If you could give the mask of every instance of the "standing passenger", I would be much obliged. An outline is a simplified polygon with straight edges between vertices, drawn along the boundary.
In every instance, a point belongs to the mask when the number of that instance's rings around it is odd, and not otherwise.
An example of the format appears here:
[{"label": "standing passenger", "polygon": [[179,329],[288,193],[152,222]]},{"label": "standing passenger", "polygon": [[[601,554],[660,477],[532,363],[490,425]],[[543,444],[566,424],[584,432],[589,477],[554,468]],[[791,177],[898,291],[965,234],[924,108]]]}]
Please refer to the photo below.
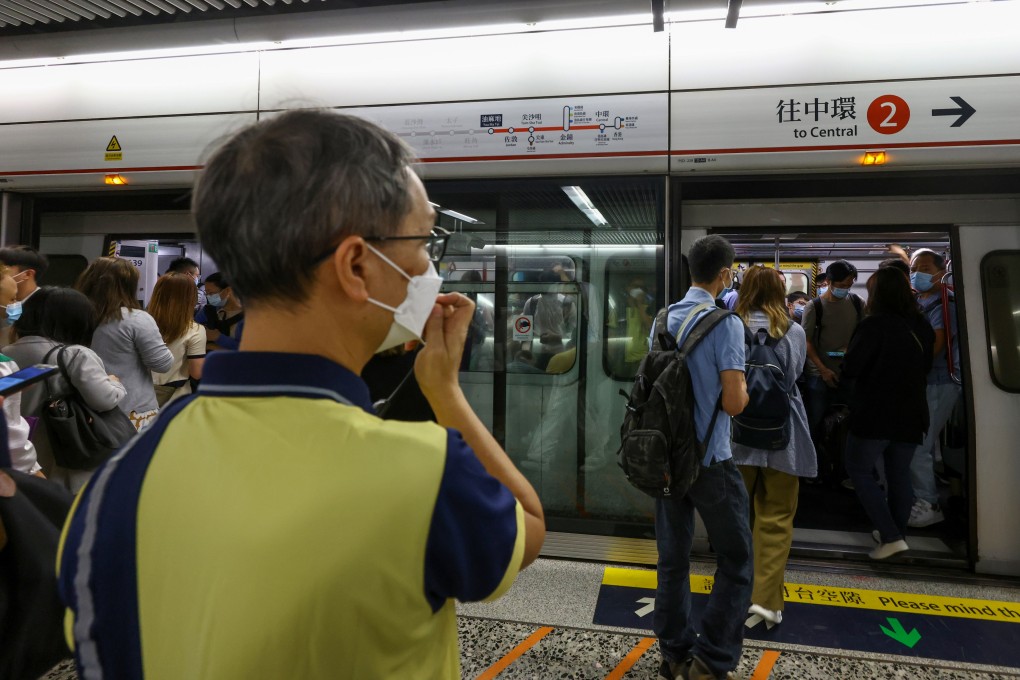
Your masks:
[{"label": "standing passenger", "polygon": [[[92,303],[80,292],[66,288],[42,287],[25,302],[22,313],[13,328],[16,341],[3,349],[3,353],[22,365],[29,366],[41,363],[58,364],[60,347],[65,347],[64,364],[68,378],[61,373],[26,388],[21,394],[21,412],[23,416],[39,418],[49,395],[65,396],[73,389],[92,410],[103,412],[116,408],[126,396],[126,390],[117,377],[109,374],[101,358],[89,348],[95,328],[95,313]],[[54,449],[45,423],[38,422],[33,441],[42,470],[47,477],[76,494],[93,473],[89,470],[70,469],[60,465],[61,451]]]},{"label": "standing passenger", "polygon": [[75,288],[85,294],[95,306],[97,325],[92,342],[92,349],[102,358],[107,370],[119,377],[127,391],[127,395],[118,405],[139,431],[148,426],[159,412],[151,374],[169,371],[173,365],[173,355],[164,342],[154,319],[146,312],[142,310],[136,298],[139,278],[139,271],[126,260],[114,257],[99,257],[78,278]]},{"label": "standing passenger", "polygon": [[[906,278],[894,268],[881,268],[873,276],[874,284],[868,305],[869,316],[861,323],[850,344],[843,374],[854,382],[850,405],[849,433],[846,450],[846,467],[860,501],[876,528],[880,545],[868,555],[873,559],[882,559],[909,549],[904,539],[914,497],[910,478],[911,460],[928,427],[929,420],[925,392],[926,375],[931,368],[934,333],[918,309]],[[879,460],[883,460],[887,487],[883,492],[873,473]]]},{"label": "standing passenger", "polygon": [[[431,232],[436,218],[407,147],[394,135],[361,118],[303,109],[273,117],[240,131],[208,160],[194,193],[193,210],[202,244],[246,301],[247,328],[239,352],[216,352],[207,357],[198,393],[172,402],[155,424],[98,470],[66,525],[59,578],[82,677],[222,679],[243,678],[460,678],[455,600],[480,600],[501,595],[539,552],[546,532],[538,495],[474,413],[458,383],[458,368],[475,306],[461,293],[440,294],[435,264],[444,254],[447,235]],[[360,371],[375,353],[424,336],[427,342],[415,361],[415,374],[440,423],[384,421],[375,416]]]},{"label": "standing passenger", "polygon": [[915,500],[908,525],[912,527],[924,527],[944,521],[944,516],[940,506],[934,470],[935,454],[939,436],[962,395],[957,318],[955,296],[945,285],[946,267],[945,258],[929,249],[920,249],[914,253],[910,266],[911,285],[918,292],[917,297],[922,313],[926,316],[935,333],[933,365],[927,377],[926,397],[930,416],[930,423],[924,440],[914,453],[911,469]]},{"label": "standing passenger", "polygon": [[834,482],[841,472],[837,452],[831,448],[835,442],[829,441],[826,448],[822,423],[831,405],[848,403],[847,385],[839,380],[847,346],[863,316],[863,301],[850,291],[858,275],[857,267],[844,260],[839,260],[827,266],[826,277],[828,285],[824,293],[807,304],[803,313],[802,324],[806,335],[808,360],[805,370],[806,374],[804,400],[813,439],[819,460],[820,477]]},{"label": "standing passenger", "polygon": [[752,267],[745,276],[737,311],[753,334],[759,329],[765,329],[771,337],[778,340],[774,348],[783,372],[783,386],[790,395],[790,438],[786,448],[779,450],[754,449],[734,442],[732,446],[733,457],[743,477],[751,503],[751,521],[754,551],[754,584],[748,621],[753,626],[762,619],[771,624],[781,623],[784,606],[783,581],[793,535],[793,521],[797,509],[800,477],[814,477],[817,473],[817,464],[804,406],[796,382],[803,369],[806,352],[806,340],[803,328],[789,319],[784,303],[783,284],[762,267]]},{"label": "standing passenger", "polygon": [[159,278],[154,287],[148,310],[155,321],[163,339],[172,353],[174,360],[170,370],[162,373],[153,372],[152,377],[156,392],[158,404],[160,408],[172,398],[190,394],[192,384],[201,379],[203,362],[206,352],[206,330],[193,320],[193,311],[198,293],[194,277],[188,274],[170,273]]},{"label": "standing passenger", "polygon": [[207,277],[204,285],[207,303],[196,315],[195,321],[207,328],[207,339],[211,349],[220,349],[235,350],[239,347],[244,325],[244,312],[240,301],[222,272],[216,272]]},{"label": "standing passenger", "polygon": [[36,249],[29,246],[19,245],[0,249],[0,263],[8,267],[8,272],[13,278],[17,284],[17,300],[23,302],[37,290],[48,268],[48,258]]},{"label": "standing passenger", "polygon": [[[745,355],[743,325],[735,315],[713,328],[688,358],[695,402],[696,437],[707,444],[706,458],[698,476],[685,497],[678,499],[657,499],[655,524],[658,553],[658,583],[653,624],[663,656],[658,678],[702,680],[735,677],[732,672],[741,658],[744,620],[750,601],[753,570],[746,490],[730,451],[731,416],[741,413],[748,401],[744,377]],[[675,336],[683,326],[689,330],[677,339],[680,345],[705,312],[710,311],[723,290],[732,285],[734,249],[723,237],[715,235],[699,238],[691,247],[688,259],[693,283],[684,298],[669,307],[666,331]],[[702,617],[701,634],[697,634],[690,616],[690,552],[693,538],[695,509],[701,514],[717,557],[716,581]],[[716,420],[720,408],[725,414]]]}]

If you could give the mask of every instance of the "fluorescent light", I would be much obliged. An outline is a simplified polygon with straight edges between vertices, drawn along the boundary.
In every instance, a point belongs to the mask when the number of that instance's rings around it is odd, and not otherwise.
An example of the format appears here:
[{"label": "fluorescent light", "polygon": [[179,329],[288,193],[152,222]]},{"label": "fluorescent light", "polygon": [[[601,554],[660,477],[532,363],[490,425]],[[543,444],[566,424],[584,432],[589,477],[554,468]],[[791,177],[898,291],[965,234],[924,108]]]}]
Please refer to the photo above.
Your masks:
[{"label": "fluorescent light", "polygon": [[561,188],[575,205],[596,227],[603,227],[608,225],[608,221],[604,217],[581,188],[577,186],[562,186]]},{"label": "fluorescent light", "polygon": [[482,221],[459,212],[435,206],[438,212],[450,216],[457,220],[465,222],[469,224],[485,224]]}]

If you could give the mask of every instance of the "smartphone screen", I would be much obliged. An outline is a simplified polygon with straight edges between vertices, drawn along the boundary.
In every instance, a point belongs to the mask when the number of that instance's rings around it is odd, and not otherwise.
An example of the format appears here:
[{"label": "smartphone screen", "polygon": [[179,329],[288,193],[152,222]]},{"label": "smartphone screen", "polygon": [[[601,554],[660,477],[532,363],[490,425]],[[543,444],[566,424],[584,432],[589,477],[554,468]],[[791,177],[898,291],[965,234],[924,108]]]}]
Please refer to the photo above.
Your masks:
[{"label": "smartphone screen", "polygon": [[39,364],[18,371],[6,377],[0,378],[0,396],[6,396],[18,392],[31,385],[44,379],[58,370],[57,367],[43,364]]}]

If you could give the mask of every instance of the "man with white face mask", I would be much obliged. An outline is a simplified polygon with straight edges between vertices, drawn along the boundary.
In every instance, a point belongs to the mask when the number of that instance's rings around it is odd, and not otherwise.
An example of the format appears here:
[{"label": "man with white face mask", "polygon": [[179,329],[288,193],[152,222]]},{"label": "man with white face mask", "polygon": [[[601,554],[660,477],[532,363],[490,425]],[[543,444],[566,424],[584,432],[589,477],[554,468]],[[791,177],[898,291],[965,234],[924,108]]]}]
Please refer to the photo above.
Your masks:
[{"label": "man with white face mask", "polygon": [[[246,676],[322,678],[460,677],[454,600],[481,600],[505,593],[521,569],[537,557],[546,530],[538,495],[472,411],[458,383],[458,370],[474,306],[463,294],[439,294],[434,262],[443,256],[447,235],[432,230],[436,219],[407,147],[395,136],[360,118],[304,109],[271,117],[236,134],[209,159],[194,192],[193,211],[203,248],[227,276],[247,315],[239,351],[220,351],[207,357],[198,393],[169,403],[153,426],[96,472],[66,527],[59,577],[74,621],[73,636],[81,675],[162,676],[197,680]],[[379,420],[359,373],[374,353],[413,338],[426,341],[414,364],[417,380],[439,424]]]}]

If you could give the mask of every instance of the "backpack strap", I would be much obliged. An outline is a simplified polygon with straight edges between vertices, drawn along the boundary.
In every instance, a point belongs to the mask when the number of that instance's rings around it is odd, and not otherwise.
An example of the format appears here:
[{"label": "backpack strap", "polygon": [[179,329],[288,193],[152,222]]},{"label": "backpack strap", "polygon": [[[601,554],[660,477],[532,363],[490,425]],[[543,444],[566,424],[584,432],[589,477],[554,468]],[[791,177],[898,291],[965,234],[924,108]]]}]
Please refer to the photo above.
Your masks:
[{"label": "backpack strap", "polygon": [[858,325],[861,322],[863,313],[863,304],[861,298],[855,294],[851,293],[850,292],[849,296],[855,308],[857,316],[857,321]]},{"label": "backpack strap", "polygon": [[677,334],[678,341],[686,327],[697,315],[702,309],[709,309],[708,313],[704,314],[696,323],[688,335],[682,346],[678,350],[685,355],[690,354],[707,334],[727,316],[735,316],[734,312],[720,309],[709,303],[704,303],[694,309],[681,327]]},{"label": "backpack strap", "polygon": [[962,379],[956,374],[953,356],[953,344],[954,342],[949,305],[951,301],[955,306],[955,291],[951,291],[946,285],[943,284],[941,294],[941,307],[943,323],[943,327],[946,340],[945,352],[946,356],[948,370],[951,380],[957,384],[962,384]]},{"label": "backpack strap", "polygon": [[822,327],[823,307],[821,297],[816,297],[811,302],[815,315],[815,327],[813,343],[815,347],[816,351],[820,352],[820,343]]}]

